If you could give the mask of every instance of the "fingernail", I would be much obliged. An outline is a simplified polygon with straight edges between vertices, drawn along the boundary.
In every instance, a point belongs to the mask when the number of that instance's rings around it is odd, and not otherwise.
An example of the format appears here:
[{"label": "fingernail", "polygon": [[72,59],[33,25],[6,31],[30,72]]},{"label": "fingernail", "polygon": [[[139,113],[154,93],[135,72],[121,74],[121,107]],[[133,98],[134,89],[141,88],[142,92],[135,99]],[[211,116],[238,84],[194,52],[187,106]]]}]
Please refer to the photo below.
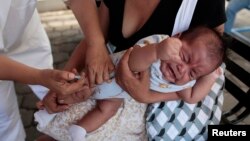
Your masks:
[{"label": "fingernail", "polygon": [[64,102],[64,100],[58,100],[58,103],[63,104]]},{"label": "fingernail", "polygon": [[71,73],[68,74],[70,75],[68,75],[70,79],[74,79],[75,78],[75,74]]}]

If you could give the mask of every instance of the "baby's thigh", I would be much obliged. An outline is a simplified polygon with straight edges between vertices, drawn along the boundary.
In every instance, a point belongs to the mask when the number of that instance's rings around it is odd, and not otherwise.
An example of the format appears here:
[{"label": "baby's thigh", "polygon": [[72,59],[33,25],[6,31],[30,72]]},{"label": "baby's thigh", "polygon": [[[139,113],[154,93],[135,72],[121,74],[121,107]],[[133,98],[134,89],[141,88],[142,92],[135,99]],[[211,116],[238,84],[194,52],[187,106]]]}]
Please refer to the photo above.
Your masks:
[{"label": "baby's thigh", "polygon": [[110,99],[98,100],[97,103],[97,108],[103,113],[109,115],[115,115],[119,108],[122,104],[123,103],[123,99],[118,99],[118,98],[116,99]]}]

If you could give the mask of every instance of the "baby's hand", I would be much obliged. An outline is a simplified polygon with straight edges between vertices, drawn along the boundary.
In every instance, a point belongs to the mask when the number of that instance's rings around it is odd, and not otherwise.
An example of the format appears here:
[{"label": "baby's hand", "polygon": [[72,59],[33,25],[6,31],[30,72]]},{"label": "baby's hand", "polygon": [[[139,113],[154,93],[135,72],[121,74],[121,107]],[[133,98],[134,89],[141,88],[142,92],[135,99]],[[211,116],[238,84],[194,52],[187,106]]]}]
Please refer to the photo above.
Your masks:
[{"label": "baby's hand", "polygon": [[165,60],[178,61],[180,60],[180,56],[179,53],[182,46],[182,45],[181,41],[178,38],[170,37],[166,39],[159,43],[156,49],[157,51],[157,58],[161,60]]},{"label": "baby's hand", "polygon": [[212,77],[215,79],[219,78],[220,75],[223,74],[223,69],[220,67],[217,68],[217,69],[212,72]]}]

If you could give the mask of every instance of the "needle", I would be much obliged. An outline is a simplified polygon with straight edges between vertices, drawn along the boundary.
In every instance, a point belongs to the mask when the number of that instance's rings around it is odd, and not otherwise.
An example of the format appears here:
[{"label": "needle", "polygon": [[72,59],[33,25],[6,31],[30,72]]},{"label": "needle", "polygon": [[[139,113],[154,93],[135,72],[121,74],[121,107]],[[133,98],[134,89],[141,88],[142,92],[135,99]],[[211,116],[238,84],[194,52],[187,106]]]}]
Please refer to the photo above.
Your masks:
[{"label": "needle", "polygon": [[78,80],[82,78],[81,77],[80,75],[75,75],[75,78],[73,78]]}]

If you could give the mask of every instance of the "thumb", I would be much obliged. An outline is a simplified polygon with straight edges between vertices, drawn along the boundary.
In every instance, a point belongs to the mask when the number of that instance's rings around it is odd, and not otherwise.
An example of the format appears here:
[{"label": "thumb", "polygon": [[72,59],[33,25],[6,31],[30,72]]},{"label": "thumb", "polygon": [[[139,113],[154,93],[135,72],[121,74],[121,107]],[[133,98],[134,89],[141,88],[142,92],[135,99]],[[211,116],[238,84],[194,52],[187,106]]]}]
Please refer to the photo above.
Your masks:
[{"label": "thumb", "polygon": [[143,82],[149,82],[149,70],[145,70],[147,71],[140,72],[140,80]]},{"label": "thumb", "polygon": [[133,48],[134,47],[132,47],[128,49],[123,56],[121,60],[124,64],[126,62],[127,63],[129,59],[130,53],[132,52]]},{"label": "thumb", "polygon": [[38,101],[36,104],[36,107],[41,110],[45,108],[43,102],[42,101]]},{"label": "thumb", "polygon": [[65,81],[73,80],[75,78],[75,74],[71,72],[63,71],[58,71],[56,75],[57,79],[61,81],[62,80],[67,80]]}]

